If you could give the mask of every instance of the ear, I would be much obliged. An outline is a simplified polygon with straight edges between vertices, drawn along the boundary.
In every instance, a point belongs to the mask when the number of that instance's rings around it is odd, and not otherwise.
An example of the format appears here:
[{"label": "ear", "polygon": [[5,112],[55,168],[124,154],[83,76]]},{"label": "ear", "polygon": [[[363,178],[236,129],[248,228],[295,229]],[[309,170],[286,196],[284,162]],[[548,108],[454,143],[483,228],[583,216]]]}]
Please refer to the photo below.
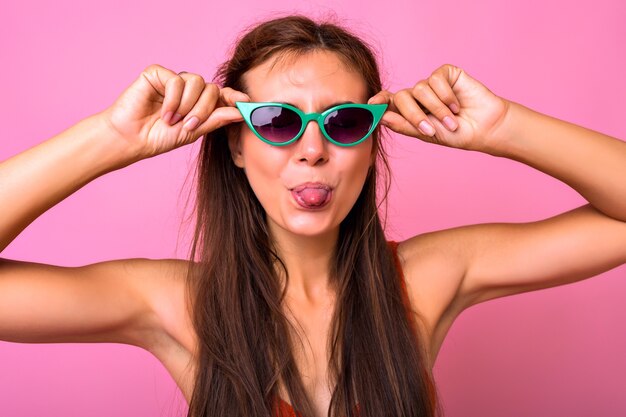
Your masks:
[{"label": "ear", "polygon": [[228,145],[230,150],[231,156],[235,165],[240,168],[244,168],[243,156],[241,150],[241,141],[239,133],[239,129],[235,129],[231,127],[232,128],[227,129]]}]

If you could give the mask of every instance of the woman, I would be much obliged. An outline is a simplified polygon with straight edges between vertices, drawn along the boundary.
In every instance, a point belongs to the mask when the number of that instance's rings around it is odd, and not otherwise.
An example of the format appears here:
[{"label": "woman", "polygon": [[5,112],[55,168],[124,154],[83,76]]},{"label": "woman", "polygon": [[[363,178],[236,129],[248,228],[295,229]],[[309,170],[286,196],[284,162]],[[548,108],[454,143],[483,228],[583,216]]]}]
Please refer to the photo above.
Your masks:
[{"label": "woman", "polygon": [[[497,96],[458,67],[445,64],[411,87],[393,93],[383,90],[374,56],[363,42],[335,25],[319,24],[296,15],[265,22],[247,32],[211,84],[197,74],[177,73],[158,65],[150,65],[110,108],[86,119],[53,138],[0,164],[0,198],[6,214],[0,218],[0,249],[4,249],[33,219],[96,177],[203,138],[198,167],[197,227],[189,260],[124,259],[71,268],[2,259],[0,266],[0,339],[19,342],[113,342],[137,345],[153,353],[168,369],[190,404],[189,416],[301,415],[432,416],[439,409],[431,369],[445,335],[455,318],[468,306],[497,297],[564,284],[596,275],[626,262],[626,188],[617,178],[626,178],[626,145],[619,140],[541,114]],[[400,243],[386,241],[377,212],[377,165],[387,166],[377,122],[395,132],[451,147],[487,153],[524,162],[571,185],[591,203],[551,218],[527,224],[480,224],[422,234]],[[323,113],[322,123],[302,123],[299,114]]]}]

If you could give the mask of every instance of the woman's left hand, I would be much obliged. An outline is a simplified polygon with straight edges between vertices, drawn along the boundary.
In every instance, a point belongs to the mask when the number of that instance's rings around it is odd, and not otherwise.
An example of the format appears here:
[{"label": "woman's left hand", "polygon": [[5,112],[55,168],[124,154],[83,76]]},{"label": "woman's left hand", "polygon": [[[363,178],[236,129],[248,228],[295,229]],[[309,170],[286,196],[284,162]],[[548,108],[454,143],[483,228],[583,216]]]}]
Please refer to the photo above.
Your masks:
[{"label": "woman's left hand", "polygon": [[[395,93],[384,90],[369,99],[368,104],[385,103],[389,105],[382,119],[381,124],[400,134],[412,136],[428,142],[461,149],[484,151],[498,145],[509,136],[505,122],[511,106],[508,101],[494,94],[485,86],[470,76],[460,68],[449,64],[444,64],[433,72],[429,78],[420,81],[412,88],[403,89]],[[434,129],[428,130],[428,121]]]}]

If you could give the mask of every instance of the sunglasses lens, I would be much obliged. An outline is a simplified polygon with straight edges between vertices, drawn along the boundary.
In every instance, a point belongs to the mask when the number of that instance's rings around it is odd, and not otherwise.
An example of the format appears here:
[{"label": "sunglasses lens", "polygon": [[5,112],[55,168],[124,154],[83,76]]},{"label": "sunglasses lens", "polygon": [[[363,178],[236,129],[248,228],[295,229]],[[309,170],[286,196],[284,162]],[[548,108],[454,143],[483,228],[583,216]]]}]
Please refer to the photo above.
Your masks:
[{"label": "sunglasses lens", "polygon": [[370,129],[374,119],[373,115],[369,110],[362,108],[353,108],[347,107],[332,112],[325,118],[324,125],[327,134],[337,142],[344,144],[348,144],[356,142],[364,137]]},{"label": "sunglasses lens", "polygon": [[267,140],[276,143],[284,143],[294,138],[299,132],[302,126],[302,121],[298,114],[289,109],[277,106],[267,106],[257,108],[251,113],[250,120],[258,134]]}]

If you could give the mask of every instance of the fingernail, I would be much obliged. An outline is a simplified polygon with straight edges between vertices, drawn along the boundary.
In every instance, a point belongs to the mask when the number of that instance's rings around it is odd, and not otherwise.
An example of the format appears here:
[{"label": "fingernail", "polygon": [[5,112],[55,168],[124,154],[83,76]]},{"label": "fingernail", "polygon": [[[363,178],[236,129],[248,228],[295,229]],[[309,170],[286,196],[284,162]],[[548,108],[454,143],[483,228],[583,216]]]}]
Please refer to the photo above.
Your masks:
[{"label": "fingernail", "polygon": [[459,109],[457,105],[454,103],[453,103],[449,105],[450,110],[454,113],[458,113]]},{"label": "fingernail", "polygon": [[445,116],[443,120],[444,124],[449,130],[454,131],[458,126],[456,122],[449,116]]},{"label": "fingernail", "polygon": [[194,116],[187,120],[183,126],[184,129],[188,130],[192,130],[196,128],[199,122],[199,118],[196,116]]},{"label": "fingernail", "polygon": [[172,111],[168,111],[162,118],[163,122],[168,123],[169,123],[170,120],[173,114],[173,112]]},{"label": "fingernail", "polygon": [[428,121],[424,120],[418,124],[419,128],[424,134],[428,136],[433,136],[435,133],[435,129]]},{"label": "fingernail", "polygon": [[182,119],[183,116],[181,115],[182,114],[176,113],[172,119],[171,118],[170,124],[173,125],[175,124]]}]

